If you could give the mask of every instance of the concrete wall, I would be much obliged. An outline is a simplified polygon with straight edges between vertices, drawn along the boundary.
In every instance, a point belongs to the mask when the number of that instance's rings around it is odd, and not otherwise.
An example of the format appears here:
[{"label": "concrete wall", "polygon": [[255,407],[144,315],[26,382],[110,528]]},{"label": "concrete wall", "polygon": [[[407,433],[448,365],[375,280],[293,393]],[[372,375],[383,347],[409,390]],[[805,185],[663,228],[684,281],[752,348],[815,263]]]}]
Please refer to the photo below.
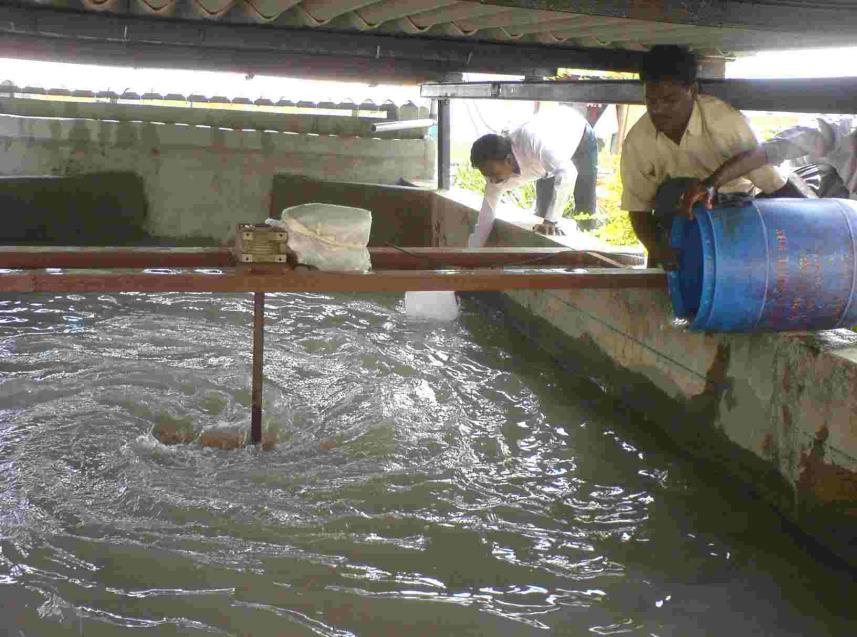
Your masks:
[{"label": "concrete wall", "polygon": [[95,172],[120,171],[135,173],[142,178],[148,213],[146,229],[152,235],[188,240],[213,241],[224,240],[238,222],[262,221],[269,213],[273,176],[279,173],[289,173],[325,179],[395,184],[399,178],[432,179],[435,173],[436,146],[433,140],[392,140],[236,130],[169,124],[52,119],[0,116],[0,175],[78,175]]},{"label": "concrete wall", "polygon": [[379,246],[390,244],[405,246],[428,246],[432,237],[431,210],[436,197],[432,191],[408,187],[381,186],[372,184],[332,182],[293,175],[276,175],[273,182],[270,215],[278,218],[283,208],[310,202],[319,202],[363,208],[372,211],[373,217],[370,245]]},{"label": "concrete wall", "polygon": [[[811,334],[725,335],[691,333],[674,324],[667,291],[640,290],[520,291],[482,298],[505,311],[505,316],[567,369],[596,378],[635,410],[639,411],[697,459],[725,475],[736,476],[805,531],[857,566],[857,334],[845,329]],[[463,245],[476,210],[440,195],[433,211],[434,245]],[[527,246],[551,244],[550,238],[536,236],[529,230],[500,220],[490,240],[494,245]]]}]

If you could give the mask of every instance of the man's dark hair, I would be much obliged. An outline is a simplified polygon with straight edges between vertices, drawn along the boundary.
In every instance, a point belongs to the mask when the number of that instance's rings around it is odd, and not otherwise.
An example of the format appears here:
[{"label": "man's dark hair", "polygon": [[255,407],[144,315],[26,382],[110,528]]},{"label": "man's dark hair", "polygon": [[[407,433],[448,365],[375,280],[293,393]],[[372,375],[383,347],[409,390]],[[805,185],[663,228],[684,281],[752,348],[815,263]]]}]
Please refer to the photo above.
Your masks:
[{"label": "man's dark hair", "polygon": [[511,155],[512,151],[511,140],[505,136],[494,134],[487,134],[476,140],[472,146],[470,156],[472,165],[476,167],[483,166],[486,161],[492,160],[501,161]]},{"label": "man's dark hair", "polygon": [[640,80],[645,83],[650,82],[659,82],[668,80],[690,86],[696,81],[698,62],[696,55],[686,48],[675,45],[657,45],[643,55],[640,71]]}]

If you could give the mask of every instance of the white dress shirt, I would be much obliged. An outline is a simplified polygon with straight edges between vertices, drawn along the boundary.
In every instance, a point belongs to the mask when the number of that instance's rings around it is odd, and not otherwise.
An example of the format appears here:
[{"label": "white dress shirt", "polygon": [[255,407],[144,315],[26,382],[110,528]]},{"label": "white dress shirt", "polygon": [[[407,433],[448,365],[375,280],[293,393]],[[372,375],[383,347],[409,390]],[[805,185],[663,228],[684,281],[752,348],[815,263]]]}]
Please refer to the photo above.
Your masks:
[{"label": "white dress shirt", "polygon": [[583,116],[571,107],[559,107],[536,114],[534,118],[513,131],[509,134],[513,154],[520,171],[500,184],[487,183],[476,227],[468,240],[468,247],[483,247],[490,234],[496,214],[496,210],[503,192],[550,175],[554,177],[553,197],[547,208],[546,220],[555,222],[560,218],[573,190],[578,173],[571,160],[582,138],[587,122]]},{"label": "white dress shirt", "polygon": [[776,165],[784,161],[805,158],[810,161],[830,165],[837,171],[849,193],[851,199],[857,200],[857,117],[852,116],[829,120],[819,117],[813,122],[787,129],[762,144],[770,163]]}]

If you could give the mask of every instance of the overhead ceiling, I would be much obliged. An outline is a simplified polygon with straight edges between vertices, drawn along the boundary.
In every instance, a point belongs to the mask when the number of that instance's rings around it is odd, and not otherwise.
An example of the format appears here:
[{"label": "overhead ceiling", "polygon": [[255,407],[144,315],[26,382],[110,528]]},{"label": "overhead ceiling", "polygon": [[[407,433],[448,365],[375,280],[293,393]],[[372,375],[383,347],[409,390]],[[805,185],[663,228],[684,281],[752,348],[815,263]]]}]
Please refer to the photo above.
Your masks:
[{"label": "overhead ceiling", "polygon": [[[217,66],[232,61],[236,66],[249,65],[251,58],[224,57],[224,51],[264,52],[277,51],[284,55],[311,54],[315,59],[284,62],[293,71],[305,61],[314,67],[327,61],[357,74],[387,69],[405,75],[432,75],[454,71],[498,71],[576,66],[611,69],[634,68],[637,52],[662,43],[687,45],[705,56],[732,56],[759,50],[851,44],[857,31],[857,9],[854,0],[638,0],[313,0],[24,0],[0,3],[0,53],[21,55],[21,48],[36,55],[97,54],[98,43],[119,54],[134,47],[133,58],[142,63],[153,57],[164,59],[165,48],[158,57],[156,46],[188,49],[209,49],[205,55],[174,58],[179,65]],[[354,46],[330,37],[350,35]],[[326,34],[323,40],[307,40],[308,34]],[[374,57],[377,62],[361,65],[357,61]],[[70,40],[77,41],[73,50],[63,46]],[[492,44],[501,48],[483,49]]]}]

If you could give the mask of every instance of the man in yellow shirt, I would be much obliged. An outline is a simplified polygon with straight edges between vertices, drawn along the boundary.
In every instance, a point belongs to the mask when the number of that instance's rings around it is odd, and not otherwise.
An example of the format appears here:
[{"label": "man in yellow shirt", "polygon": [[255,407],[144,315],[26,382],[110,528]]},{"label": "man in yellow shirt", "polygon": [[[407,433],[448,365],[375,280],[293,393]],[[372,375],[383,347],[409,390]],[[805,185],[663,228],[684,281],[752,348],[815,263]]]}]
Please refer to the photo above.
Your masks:
[{"label": "man in yellow shirt", "polygon": [[[643,58],[639,79],[644,83],[647,112],[633,127],[624,142],[621,161],[622,209],[627,210],[636,234],[649,252],[649,266],[674,267],[674,258],[668,247],[668,230],[683,193],[695,181],[706,178],[728,159],[739,153],[755,148],[759,142],[742,112],[717,98],[699,94],[696,81],[697,61],[696,56],[683,47],[660,45],[651,49]],[[788,183],[774,166],[762,166],[720,187],[720,192],[752,195],[757,189],[767,194],[777,193]]]}]

